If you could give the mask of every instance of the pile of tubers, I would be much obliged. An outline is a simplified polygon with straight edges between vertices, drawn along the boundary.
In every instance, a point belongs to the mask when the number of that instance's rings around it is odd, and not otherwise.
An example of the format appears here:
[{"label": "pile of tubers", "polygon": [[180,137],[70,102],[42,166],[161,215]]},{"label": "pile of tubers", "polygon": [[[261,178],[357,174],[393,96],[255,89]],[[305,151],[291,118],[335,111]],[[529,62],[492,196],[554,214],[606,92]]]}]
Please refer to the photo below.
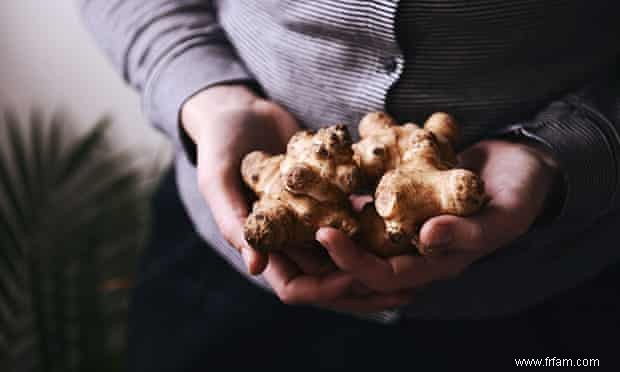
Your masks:
[{"label": "pile of tubers", "polygon": [[[415,242],[421,225],[431,217],[446,214],[465,216],[473,214],[481,208],[485,200],[483,183],[479,176],[469,170],[457,169],[454,148],[459,136],[457,123],[449,114],[441,113],[432,114],[422,127],[412,123],[400,125],[385,112],[374,112],[366,115],[359,124],[360,142],[353,144],[345,125],[335,125],[314,131],[300,131],[290,139],[285,154],[273,155],[258,151],[247,154],[242,162],[241,173],[244,181],[258,197],[244,226],[245,237],[250,246],[262,252],[284,250],[290,245],[314,239],[315,232],[322,227],[331,227],[339,229],[377,255],[384,257],[416,252]],[[360,213],[354,213],[348,196],[374,190],[374,203],[368,203]]]}]

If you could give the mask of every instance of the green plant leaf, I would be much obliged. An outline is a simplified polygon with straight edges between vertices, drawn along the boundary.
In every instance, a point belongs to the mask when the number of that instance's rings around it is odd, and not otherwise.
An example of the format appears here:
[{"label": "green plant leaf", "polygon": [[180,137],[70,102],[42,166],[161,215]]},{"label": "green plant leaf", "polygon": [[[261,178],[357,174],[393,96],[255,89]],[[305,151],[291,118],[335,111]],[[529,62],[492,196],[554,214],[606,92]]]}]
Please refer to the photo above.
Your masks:
[{"label": "green plant leaf", "polygon": [[123,336],[129,295],[132,285],[136,258],[148,232],[150,196],[164,167],[150,163],[148,158],[112,143],[108,134],[112,129],[110,118],[105,118],[90,126],[86,132],[66,115],[59,113],[48,118],[40,111],[34,111],[26,121],[13,111],[6,111],[0,118],[0,371],[100,371],[105,366],[121,366],[124,352]]}]

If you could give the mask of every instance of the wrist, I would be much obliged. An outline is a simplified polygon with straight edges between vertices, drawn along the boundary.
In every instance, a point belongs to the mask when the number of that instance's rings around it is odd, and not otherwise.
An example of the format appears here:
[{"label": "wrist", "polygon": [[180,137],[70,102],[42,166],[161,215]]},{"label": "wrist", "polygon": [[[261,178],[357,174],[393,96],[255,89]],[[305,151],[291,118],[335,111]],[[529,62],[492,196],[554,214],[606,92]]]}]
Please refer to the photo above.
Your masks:
[{"label": "wrist", "polygon": [[544,202],[540,212],[532,226],[542,226],[547,225],[557,218],[560,214],[564,204],[566,188],[564,177],[559,164],[555,158],[550,148],[545,144],[534,139],[528,138],[520,138],[518,142],[524,146],[539,160],[545,171],[544,172],[550,176],[550,181]]},{"label": "wrist", "polygon": [[538,163],[540,167],[538,183],[540,192],[544,192],[544,198],[538,214],[532,225],[534,227],[548,225],[561,215],[565,203],[566,187],[565,176],[560,165],[555,156],[551,147],[546,143],[524,133],[524,131],[520,129],[503,134],[500,139],[514,144],[521,147],[524,151],[530,154]]},{"label": "wrist", "polygon": [[187,100],[181,107],[181,124],[183,128],[192,140],[197,143],[205,125],[209,125],[205,118],[219,116],[220,113],[233,111],[244,110],[252,106],[255,101],[261,97],[245,84],[223,84],[207,88],[199,92]]}]

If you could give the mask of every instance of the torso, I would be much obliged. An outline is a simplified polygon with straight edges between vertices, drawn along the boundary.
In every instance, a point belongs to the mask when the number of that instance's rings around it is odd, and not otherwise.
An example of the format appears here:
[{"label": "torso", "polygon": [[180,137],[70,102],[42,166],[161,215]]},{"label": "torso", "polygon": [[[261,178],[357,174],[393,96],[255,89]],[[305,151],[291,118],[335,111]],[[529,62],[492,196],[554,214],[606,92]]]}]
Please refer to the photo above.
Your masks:
[{"label": "torso", "polygon": [[[354,126],[364,112],[386,108],[400,120],[422,122],[428,114],[438,110],[451,112],[462,122],[467,142],[477,139],[493,130],[523,119],[563,93],[579,86],[597,71],[609,67],[620,53],[620,22],[615,21],[620,11],[620,3],[612,0],[518,1],[487,0],[483,1],[450,0],[391,1],[315,0],[218,0],[220,21],[244,62],[271,98],[286,106],[307,126],[314,127],[341,122]],[[393,56],[399,57],[402,64],[390,61]]]}]

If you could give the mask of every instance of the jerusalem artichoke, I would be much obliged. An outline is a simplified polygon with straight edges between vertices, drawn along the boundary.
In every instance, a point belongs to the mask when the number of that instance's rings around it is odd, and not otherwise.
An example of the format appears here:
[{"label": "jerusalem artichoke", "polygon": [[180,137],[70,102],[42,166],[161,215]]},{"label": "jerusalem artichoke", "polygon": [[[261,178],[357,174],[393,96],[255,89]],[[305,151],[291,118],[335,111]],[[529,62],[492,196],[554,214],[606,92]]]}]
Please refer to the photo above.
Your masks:
[{"label": "jerusalem artichoke", "polygon": [[[377,184],[374,205],[376,212],[368,207],[362,215],[362,229],[372,251],[383,256],[388,256],[405,252],[410,246],[410,242],[416,239],[418,230],[425,221],[434,216],[445,214],[464,216],[472,214],[479,210],[485,200],[482,180],[473,172],[463,169],[454,169],[457,160],[453,149],[458,137],[458,128],[453,118],[446,113],[435,113],[426,122],[423,128],[411,123],[400,126],[386,113],[378,112],[366,115],[360,123],[359,130],[361,141],[353,146],[355,160],[367,181],[373,185]],[[379,216],[384,223],[376,221]]]},{"label": "jerusalem artichoke", "polygon": [[273,156],[259,151],[252,152],[243,159],[241,170],[243,180],[259,197],[246,221],[244,228],[245,238],[253,248],[265,252],[285,249],[287,245],[312,240],[317,229],[321,227],[336,227],[352,237],[358,230],[358,224],[350,209],[348,195],[356,189],[360,182],[360,172],[353,160],[350,135],[344,126],[338,125],[321,129],[316,132],[304,131],[295,134],[288,143],[286,154]]}]

